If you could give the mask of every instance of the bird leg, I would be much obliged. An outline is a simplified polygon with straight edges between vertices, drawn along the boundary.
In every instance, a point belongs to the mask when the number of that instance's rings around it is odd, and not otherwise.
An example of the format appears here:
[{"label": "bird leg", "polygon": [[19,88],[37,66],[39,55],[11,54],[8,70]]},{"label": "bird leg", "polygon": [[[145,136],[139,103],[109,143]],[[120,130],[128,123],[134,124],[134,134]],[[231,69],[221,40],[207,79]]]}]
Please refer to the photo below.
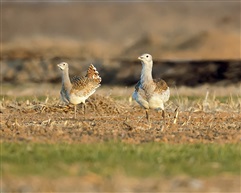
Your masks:
[{"label": "bird leg", "polygon": [[85,117],[86,108],[85,103],[82,103],[82,110]]},{"label": "bird leg", "polygon": [[76,111],[77,107],[78,106],[74,105],[74,119],[76,119]]},{"label": "bird leg", "polygon": [[149,109],[147,109],[145,110],[146,114],[146,118],[149,126],[150,129],[151,127],[151,125],[149,113],[148,114]]},{"label": "bird leg", "polygon": [[162,124],[161,129],[163,132],[166,126],[165,112],[163,109],[162,111],[163,125]]},{"label": "bird leg", "polygon": [[165,121],[165,112],[166,111],[162,110],[162,116]]}]

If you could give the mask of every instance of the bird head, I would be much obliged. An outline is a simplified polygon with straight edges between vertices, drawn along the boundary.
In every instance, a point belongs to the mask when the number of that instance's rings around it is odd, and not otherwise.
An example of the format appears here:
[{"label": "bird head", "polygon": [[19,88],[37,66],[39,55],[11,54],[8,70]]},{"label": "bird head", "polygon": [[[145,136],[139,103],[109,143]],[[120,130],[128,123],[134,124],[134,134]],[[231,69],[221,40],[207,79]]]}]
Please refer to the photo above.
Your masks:
[{"label": "bird head", "polygon": [[63,70],[68,68],[68,63],[64,62],[62,62],[56,65],[58,66],[60,70]]},{"label": "bird head", "polygon": [[152,64],[152,56],[149,54],[144,54],[138,57],[139,61],[140,60],[145,64]]}]

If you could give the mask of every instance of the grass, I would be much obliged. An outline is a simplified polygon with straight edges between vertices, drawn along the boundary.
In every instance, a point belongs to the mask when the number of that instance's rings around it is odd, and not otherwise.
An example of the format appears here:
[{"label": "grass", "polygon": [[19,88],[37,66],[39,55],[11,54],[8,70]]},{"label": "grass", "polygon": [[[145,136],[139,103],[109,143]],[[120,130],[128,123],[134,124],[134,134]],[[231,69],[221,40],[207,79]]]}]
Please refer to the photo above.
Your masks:
[{"label": "grass", "polygon": [[[43,95],[39,96],[18,96],[20,97],[0,95],[0,101],[24,102],[28,101],[41,102],[47,102],[48,100],[53,101],[59,101],[59,98],[46,96]],[[169,102],[171,101],[180,106],[184,106],[188,107],[193,106],[196,104],[202,104],[204,100],[205,97],[195,96],[187,96],[184,95],[180,96],[171,96]],[[218,97],[213,97],[207,101],[213,106],[217,106],[222,103],[228,105],[229,107],[233,107],[233,109],[238,109],[235,107],[239,105],[241,101],[239,96],[216,96]],[[117,96],[113,96],[110,98],[112,98],[116,101],[123,101],[128,102],[129,98],[130,97]]]},{"label": "grass", "polygon": [[[43,102],[49,97],[47,96],[24,96],[16,97],[14,96],[0,95],[0,100],[3,101],[7,101],[22,102],[26,102],[27,100],[32,101],[39,102]],[[51,98],[53,98],[52,96]]]},{"label": "grass", "polygon": [[240,146],[237,144],[227,144],[223,145],[217,144],[186,144],[178,145],[154,143],[142,144],[136,145],[130,144],[107,142],[109,143],[87,144],[49,144],[1,143],[2,149],[1,153],[2,161],[3,175],[10,174],[22,176],[29,175],[37,175],[57,177],[60,176],[74,176],[85,175],[89,173],[95,173],[102,176],[110,176],[121,173],[125,175],[142,177],[159,176],[171,176],[183,174],[193,176],[213,176],[226,173],[239,175],[240,169]]}]

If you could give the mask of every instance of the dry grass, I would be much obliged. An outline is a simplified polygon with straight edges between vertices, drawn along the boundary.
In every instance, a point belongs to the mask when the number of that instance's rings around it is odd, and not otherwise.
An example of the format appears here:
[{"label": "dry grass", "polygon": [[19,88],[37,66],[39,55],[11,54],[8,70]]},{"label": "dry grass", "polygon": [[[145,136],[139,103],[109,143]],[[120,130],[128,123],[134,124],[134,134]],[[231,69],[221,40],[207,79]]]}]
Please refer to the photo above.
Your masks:
[{"label": "dry grass", "polygon": [[41,97],[2,97],[0,108],[2,114],[1,125],[2,127],[3,141],[40,141],[43,139],[48,142],[53,141],[69,141],[70,143],[87,142],[94,142],[114,140],[132,143],[138,143],[154,141],[158,141],[174,143],[193,142],[202,142],[237,143],[240,139],[238,133],[241,127],[241,113],[241,103],[239,95],[235,96],[218,97],[207,91],[204,97],[191,96],[174,95],[166,105],[167,118],[165,126],[160,113],[151,110],[150,114],[152,123],[150,130],[145,117],[143,109],[136,104],[128,95],[125,88],[121,91],[119,88],[117,92],[125,92],[125,96],[120,97],[111,92],[105,96],[96,94],[89,99],[87,103],[87,110],[85,116],[79,104],[77,111],[78,112],[77,119],[73,119],[73,106],[67,106],[61,103],[58,98],[39,96]]},{"label": "dry grass", "polygon": [[177,191],[210,192],[214,189],[218,191],[236,191],[239,187],[238,167],[239,159],[238,149],[241,137],[240,132],[241,127],[240,100],[240,95],[226,95],[218,96],[204,89],[193,90],[184,94],[203,92],[200,96],[196,95],[183,95],[183,88],[172,89],[174,94],[166,105],[167,113],[166,124],[163,131],[163,121],[159,112],[151,111],[152,128],[149,128],[142,109],[130,98],[131,88],[115,88],[109,89],[104,87],[99,93],[92,96],[87,104],[87,110],[85,116],[79,104],[77,120],[73,118],[74,114],[73,107],[62,104],[57,94],[55,98],[51,95],[21,96],[21,92],[17,92],[20,96],[5,95],[1,97],[0,109],[1,117],[1,143],[4,150],[2,155],[4,171],[2,187],[4,191],[22,192],[27,191],[93,191],[112,192],[128,190],[136,192],[140,190],[162,192]]}]

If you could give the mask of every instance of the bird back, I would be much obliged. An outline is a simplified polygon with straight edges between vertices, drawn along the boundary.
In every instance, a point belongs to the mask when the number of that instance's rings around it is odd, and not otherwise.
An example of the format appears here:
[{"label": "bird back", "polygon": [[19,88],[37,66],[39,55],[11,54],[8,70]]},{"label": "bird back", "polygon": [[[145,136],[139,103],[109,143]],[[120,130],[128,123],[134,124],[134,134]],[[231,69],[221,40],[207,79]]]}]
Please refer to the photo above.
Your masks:
[{"label": "bird back", "polygon": [[96,89],[100,86],[101,78],[99,75],[99,74],[95,67],[91,64],[88,69],[86,76],[80,77],[76,77],[76,76],[71,79],[72,84],[72,88],[71,93],[75,93],[79,95],[88,96],[89,96],[94,93]]},{"label": "bird back", "polygon": [[168,86],[166,82],[162,79],[154,79],[153,81],[156,85],[155,92],[157,92],[161,93],[167,90],[168,88]]}]

